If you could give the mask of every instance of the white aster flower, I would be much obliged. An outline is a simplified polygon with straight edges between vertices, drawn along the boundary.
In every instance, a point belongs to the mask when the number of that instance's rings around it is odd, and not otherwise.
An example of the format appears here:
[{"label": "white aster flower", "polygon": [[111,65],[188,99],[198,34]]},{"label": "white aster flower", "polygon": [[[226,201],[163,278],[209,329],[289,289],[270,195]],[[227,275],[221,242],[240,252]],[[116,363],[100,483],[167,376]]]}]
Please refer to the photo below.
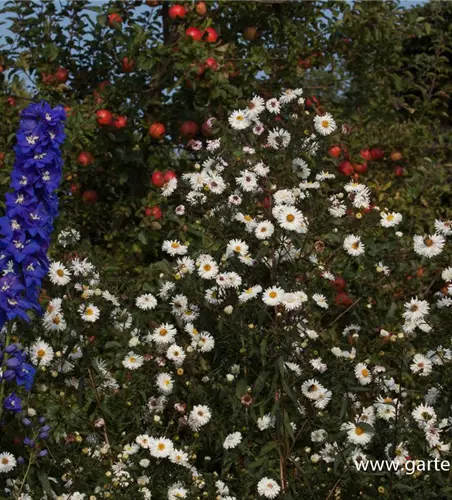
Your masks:
[{"label": "white aster flower", "polygon": [[331,114],[326,112],[323,116],[316,116],[314,119],[314,127],[318,133],[324,136],[330,135],[332,133],[336,130],[337,126]]},{"label": "white aster flower", "polygon": [[243,438],[242,439],[242,434],[239,432],[235,432],[233,433],[228,435],[223,443],[223,447],[226,449],[232,449],[238,446],[241,442]]},{"label": "white aster flower", "polygon": [[58,262],[52,262],[49,267],[49,276],[52,283],[59,286],[63,286],[69,283],[71,278],[71,273],[62,263],[57,261]]},{"label": "white aster flower", "polygon": [[354,256],[358,256],[364,253],[365,247],[361,240],[360,236],[348,235],[344,240],[343,244],[343,248],[347,251],[349,255]]},{"label": "white aster flower", "polygon": [[157,301],[155,297],[152,294],[148,293],[149,294],[144,294],[140,296],[136,299],[136,306],[142,310],[150,310],[154,309],[157,305]]},{"label": "white aster flower", "polygon": [[269,499],[273,499],[277,497],[280,493],[281,489],[277,482],[271,479],[264,477],[258,482],[257,489],[259,495]]}]

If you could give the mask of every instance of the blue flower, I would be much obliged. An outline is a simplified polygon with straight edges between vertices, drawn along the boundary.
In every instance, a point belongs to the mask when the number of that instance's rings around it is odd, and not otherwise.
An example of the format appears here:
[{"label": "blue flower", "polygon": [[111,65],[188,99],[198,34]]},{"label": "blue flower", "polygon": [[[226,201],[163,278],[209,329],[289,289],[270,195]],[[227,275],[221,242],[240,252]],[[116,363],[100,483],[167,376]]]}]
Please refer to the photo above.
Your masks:
[{"label": "blue flower", "polygon": [[38,299],[42,280],[48,271],[49,265],[46,253],[49,246],[54,221],[58,214],[58,198],[55,192],[60,183],[62,171],[62,160],[60,147],[65,138],[64,129],[65,112],[62,106],[52,107],[45,101],[32,104],[22,111],[15,149],[16,157],[10,185],[12,191],[6,195],[6,215],[0,219],[0,270],[4,275],[0,280],[0,330],[6,321],[20,317],[27,321],[27,309],[41,310]]},{"label": "blue flower", "polygon": [[4,399],[3,406],[5,409],[11,411],[15,413],[18,413],[22,411],[22,402],[21,398],[17,396],[13,391],[11,394]]}]

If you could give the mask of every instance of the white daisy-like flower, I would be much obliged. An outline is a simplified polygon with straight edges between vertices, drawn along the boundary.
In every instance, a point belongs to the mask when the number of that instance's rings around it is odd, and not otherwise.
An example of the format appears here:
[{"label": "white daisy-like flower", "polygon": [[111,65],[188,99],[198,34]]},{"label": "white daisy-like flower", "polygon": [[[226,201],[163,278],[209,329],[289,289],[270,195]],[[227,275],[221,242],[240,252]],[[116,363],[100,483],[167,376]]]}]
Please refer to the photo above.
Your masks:
[{"label": "white daisy-like flower", "polygon": [[434,226],[437,233],[440,233],[441,235],[448,236],[452,235],[452,220],[443,221],[439,220],[435,220]]},{"label": "white daisy-like flower", "polygon": [[41,339],[37,339],[37,341],[31,346],[30,353],[31,362],[35,365],[44,366],[48,366],[54,358],[54,351],[52,347],[47,343]]},{"label": "white daisy-like flower", "polygon": [[264,477],[258,482],[257,489],[259,495],[269,499],[273,499],[277,497],[280,493],[281,489],[277,482],[271,479]]},{"label": "white daisy-like flower", "polygon": [[317,293],[312,296],[312,297],[316,304],[318,306],[322,308],[327,309],[329,308],[326,298],[323,294],[319,294]]},{"label": "white daisy-like flower", "polygon": [[6,452],[2,452],[1,454],[0,452],[0,474],[3,473],[7,473],[14,469],[16,467],[17,463],[17,462],[14,456],[10,453]]},{"label": "white daisy-like flower", "polygon": [[232,128],[238,130],[242,130],[247,128],[253,123],[248,117],[247,110],[236,110],[229,116],[228,121]]},{"label": "white daisy-like flower", "polygon": [[215,341],[213,337],[209,333],[203,332],[202,332],[199,337],[199,338],[196,343],[196,347],[202,352],[209,352],[213,349],[215,345]]},{"label": "white daisy-like flower", "polygon": [[243,303],[256,297],[262,292],[262,287],[259,285],[255,285],[257,286],[250,287],[245,290],[243,290],[241,294],[239,296],[239,301]]},{"label": "white daisy-like flower", "polygon": [[53,311],[53,312],[45,314],[43,318],[43,325],[47,331],[63,331],[67,328],[67,324],[61,312]]},{"label": "white daisy-like flower", "polygon": [[292,206],[278,206],[273,209],[273,214],[276,218],[281,227],[287,230],[294,231],[300,234],[303,234],[307,232],[307,221],[303,215],[299,210]]},{"label": "white daisy-like flower", "polygon": [[162,394],[166,395],[171,393],[173,389],[174,385],[174,382],[172,377],[170,373],[161,373],[157,375],[156,380],[156,384],[158,389]]},{"label": "white daisy-like flower", "polygon": [[348,235],[344,240],[343,244],[343,248],[346,250],[349,255],[354,256],[358,256],[364,253],[365,247],[361,240],[360,236]]},{"label": "white daisy-like flower", "polygon": [[321,394],[325,392],[325,388],[315,379],[309,379],[303,383],[301,388],[303,395],[309,399],[313,400],[317,400]]},{"label": "white daisy-like flower", "polygon": [[293,171],[297,172],[298,176],[303,179],[307,179],[311,173],[311,169],[308,167],[308,163],[306,161],[301,158],[297,158],[293,159],[292,164]]},{"label": "white daisy-like flower", "polygon": [[49,276],[52,283],[59,286],[63,286],[69,283],[71,279],[71,273],[62,263],[57,261],[58,262],[52,262],[49,267]]},{"label": "white daisy-like flower", "polygon": [[197,263],[199,267],[197,271],[200,277],[204,279],[215,279],[218,273],[219,268],[215,261],[211,259],[202,260],[198,259]]},{"label": "white daisy-like flower", "polygon": [[178,482],[177,482],[168,489],[167,496],[168,500],[178,500],[187,498],[188,491],[187,489],[183,487],[182,483]]},{"label": "white daisy-like flower", "polygon": [[269,221],[265,220],[259,223],[258,223],[255,229],[255,236],[259,239],[263,240],[267,239],[271,237],[274,231],[274,225]]},{"label": "white daisy-like flower", "polygon": [[328,434],[326,430],[324,429],[318,429],[316,430],[311,432],[311,441],[317,443],[321,443],[327,440]]},{"label": "white daisy-like flower", "polygon": [[273,198],[275,205],[287,205],[292,206],[295,202],[295,196],[293,192],[293,190],[285,189],[283,190],[279,190],[277,191],[273,194]]},{"label": "white daisy-like flower", "polygon": [[376,271],[379,273],[383,273],[384,275],[388,275],[390,274],[390,270],[389,267],[385,266],[381,261],[379,263],[375,265]]},{"label": "white daisy-like flower", "polygon": [[323,116],[316,116],[314,119],[314,127],[318,133],[324,136],[330,135],[332,133],[336,130],[337,126],[331,114],[326,112]]},{"label": "white daisy-like flower", "polygon": [[177,188],[178,184],[178,182],[176,178],[172,178],[162,186],[161,191],[161,195],[165,197],[169,197]]},{"label": "white daisy-like flower", "polygon": [[381,220],[380,222],[381,226],[386,227],[393,227],[398,225],[402,221],[403,217],[400,213],[393,212],[389,213],[383,212],[379,215],[381,216]]},{"label": "white daisy-like flower", "polygon": [[443,270],[441,276],[444,281],[448,282],[452,281],[452,267],[448,267]]},{"label": "white daisy-like flower", "polygon": [[276,286],[274,287],[270,287],[268,288],[263,292],[262,299],[265,304],[269,306],[276,306],[280,304],[284,297],[285,291],[281,288]]},{"label": "white daisy-like flower", "polygon": [[271,99],[269,99],[266,103],[266,107],[268,111],[274,114],[279,114],[280,110],[280,104],[278,100],[279,99],[273,98]]},{"label": "white daisy-like flower", "polygon": [[232,449],[238,446],[241,442],[243,438],[241,433],[239,432],[235,432],[228,435],[223,443],[223,447],[226,449]]},{"label": "white daisy-like flower", "polygon": [[167,240],[163,242],[162,246],[162,250],[166,252],[170,255],[172,256],[177,255],[184,255],[188,252],[188,248],[187,246],[182,244],[177,240]]},{"label": "white daisy-like flower", "polygon": [[190,427],[193,431],[197,431],[203,426],[210,422],[211,418],[211,412],[208,406],[204,405],[198,405],[193,407],[193,409],[189,415],[188,423]]},{"label": "white daisy-like flower", "polygon": [[139,368],[144,364],[144,360],[143,356],[137,354],[131,351],[127,355],[122,362],[123,366],[128,369],[131,370],[135,370]]},{"label": "white daisy-like flower", "polygon": [[418,353],[413,357],[413,361],[410,367],[411,371],[421,376],[427,376],[432,372],[433,366],[432,361],[423,355]]},{"label": "white daisy-like flower", "polygon": [[142,310],[150,310],[154,309],[157,305],[157,300],[152,294],[148,293],[149,294],[144,294],[140,296],[136,299],[136,306]]},{"label": "white daisy-like flower", "polygon": [[434,257],[440,254],[444,247],[446,240],[442,235],[438,234],[426,236],[414,235],[413,241],[414,251],[418,254],[425,257],[430,258]]},{"label": "white daisy-like flower", "polygon": [[301,307],[303,303],[307,301],[307,296],[303,291],[296,292],[284,293],[281,303],[285,308],[287,310],[295,310]]},{"label": "white daisy-like flower", "polygon": [[287,89],[283,91],[278,101],[282,104],[286,104],[296,99],[302,95],[303,91],[301,88],[298,88],[293,90],[291,89]]},{"label": "white daisy-like flower", "polygon": [[268,413],[257,419],[257,425],[259,429],[259,430],[263,431],[274,427],[276,422],[276,418],[275,416],[270,414],[271,413]]},{"label": "white daisy-like flower", "polygon": [[358,363],[355,368],[354,372],[356,377],[361,385],[367,385],[371,383],[372,379],[372,375],[370,371],[365,363]]},{"label": "white daisy-like flower", "polygon": [[427,425],[431,425],[435,423],[437,419],[437,416],[433,407],[423,404],[419,404],[412,412],[412,416],[417,423],[422,427]]},{"label": "white daisy-like flower", "polygon": [[188,464],[189,460],[188,454],[181,450],[175,449],[170,453],[169,458],[169,460],[173,463],[177,465],[185,466]]},{"label": "white daisy-like flower", "polygon": [[150,453],[152,457],[159,458],[165,458],[170,455],[174,448],[172,441],[166,438],[161,437],[157,439],[152,438],[149,446]]},{"label": "white daisy-like flower", "polygon": [[358,423],[348,422],[350,423],[345,423],[341,425],[341,430],[347,430],[347,440],[351,443],[359,445],[364,445],[368,444],[371,440],[374,433],[368,431],[366,425],[366,429]]},{"label": "white daisy-like flower", "polygon": [[243,191],[248,192],[252,192],[258,187],[256,174],[248,170],[242,171],[240,176],[236,177],[236,181],[237,183]]},{"label": "white daisy-like flower", "polygon": [[163,323],[158,327],[154,329],[152,335],[150,335],[150,339],[154,341],[156,344],[161,345],[169,344],[173,342],[177,332],[176,328],[171,324],[167,323]]},{"label": "white daisy-like flower", "polygon": [[87,322],[94,322],[98,320],[100,316],[100,309],[92,304],[84,305],[86,304],[81,304],[79,308],[79,312],[82,319]]},{"label": "white daisy-like flower", "polygon": [[255,95],[248,104],[245,112],[247,117],[252,120],[255,120],[261,112],[262,113],[265,109],[265,101],[262,97]]},{"label": "white daisy-like flower", "polygon": [[262,134],[265,130],[265,129],[264,125],[260,122],[256,122],[252,130],[253,134],[258,136]]},{"label": "white daisy-like flower", "polygon": [[173,361],[176,366],[181,366],[186,357],[186,355],[183,348],[177,345],[178,344],[172,344],[168,349],[166,353],[166,357],[170,360]]},{"label": "white daisy-like flower", "polygon": [[243,240],[233,239],[228,242],[226,249],[226,256],[228,257],[232,255],[247,255],[249,251],[249,247]]},{"label": "white daisy-like flower", "polygon": [[403,318],[407,321],[415,321],[421,319],[429,313],[430,306],[429,306],[428,302],[424,300],[419,300],[416,296],[404,304],[405,310],[403,314]]},{"label": "white daisy-like flower", "polygon": [[290,144],[291,136],[289,132],[281,128],[276,128],[269,132],[268,143],[273,149],[277,150],[281,148],[285,148]]}]

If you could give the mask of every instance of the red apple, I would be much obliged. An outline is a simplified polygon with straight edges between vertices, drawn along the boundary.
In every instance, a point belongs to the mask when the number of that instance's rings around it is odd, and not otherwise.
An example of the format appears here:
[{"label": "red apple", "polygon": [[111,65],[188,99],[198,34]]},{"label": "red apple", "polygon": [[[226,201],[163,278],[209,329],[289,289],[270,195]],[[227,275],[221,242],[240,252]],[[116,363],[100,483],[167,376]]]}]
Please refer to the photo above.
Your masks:
[{"label": "red apple", "polygon": [[166,130],[165,126],[162,123],[156,122],[149,127],[148,134],[154,139],[158,139],[162,138],[165,134]]},{"label": "red apple", "polygon": [[113,24],[114,23],[121,24],[123,20],[121,16],[117,13],[113,13],[108,15],[108,22],[111,27]]},{"label": "red apple", "polygon": [[394,168],[394,172],[396,176],[403,176],[404,172],[404,168],[401,166],[395,166]]},{"label": "red apple", "polygon": [[80,185],[75,183],[73,184],[71,184],[70,189],[71,193],[74,195],[78,193],[80,189]]},{"label": "red apple", "polygon": [[175,172],[171,170],[169,170],[164,173],[164,182],[166,183],[170,181],[172,178],[177,179],[177,176]]},{"label": "red apple", "polygon": [[58,68],[54,75],[54,77],[57,82],[62,84],[67,82],[66,81],[69,79],[69,72],[67,69],[63,68],[59,67],[61,68]]},{"label": "red apple", "polygon": [[207,28],[205,33],[207,34],[206,38],[205,38],[207,42],[211,43],[215,43],[218,39],[219,36],[217,32],[214,28],[209,28],[211,27]]},{"label": "red apple", "polygon": [[308,108],[310,108],[314,106],[319,106],[320,102],[319,101],[315,96],[310,96],[312,97],[308,97],[305,101],[305,106]]},{"label": "red apple", "polygon": [[159,206],[155,206],[151,207],[146,207],[145,212],[145,216],[148,217],[153,217],[157,220],[161,218],[163,214]]},{"label": "red apple", "polygon": [[401,153],[398,151],[392,151],[390,155],[390,159],[395,162],[397,162],[401,160],[402,158],[402,153]]},{"label": "red apple", "polygon": [[210,57],[205,60],[205,64],[211,69],[216,72],[219,68],[219,66],[215,58]]},{"label": "red apple", "polygon": [[341,154],[342,153],[342,149],[340,146],[336,145],[332,146],[328,149],[328,151],[329,155],[334,158],[338,158]]},{"label": "red apple", "polygon": [[347,176],[351,176],[355,173],[354,169],[352,165],[349,161],[344,161],[339,164],[339,171],[343,174]]},{"label": "red apple", "polygon": [[161,187],[165,184],[165,180],[164,175],[163,173],[159,171],[154,171],[151,177],[151,183],[156,187]]},{"label": "red apple", "polygon": [[122,60],[122,68],[123,72],[128,73],[132,72],[133,71],[135,66],[135,62],[133,59],[126,57],[125,56]]},{"label": "red apple", "polygon": [[94,190],[87,190],[83,192],[82,197],[83,201],[88,204],[95,204],[98,200],[98,196],[96,191]]},{"label": "red apple", "polygon": [[192,138],[198,134],[199,128],[196,122],[192,121],[187,121],[183,122],[179,129],[181,136],[189,138]]},{"label": "red apple", "polygon": [[360,151],[360,156],[366,161],[371,161],[372,159],[371,151],[368,149],[364,149]]},{"label": "red apple", "polygon": [[367,170],[367,164],[363,163],[364,164],[357,164],[353,165],[353,167],[356,173],[361,174],[365,173]]},{"label": "red apple", "polygon": [[93,160],[93,156],[90,153],[86,151],[82,151],[77,157],[77,161],[79,165],[86,167],[92,164],[94,159]]},{"label": "red apple", "polygon": [[173,20],[177,19],[178,18],[183,19],[187,12],[186,8],[183,5],[177,4],[170,7],[168,13],[169,11],[169,17]]},{"label": "red apple", "polygon": [[111,125],[113,120],[113,116],[111,112],[105,109],[101,109],[96,112],[96,116],[97,122],[100,126],[106,126]]},{"label": "red apple", "polygon": [[202,31],[195,27],[189,27],[185,32],[186,36],[193,39],[193,40],[198,41],[202,39],[203,33]]},{"label": "red apple", "polygon": [[343,291],[346,287],[346,283],[345,279],[340,276],[337,276],[334,281],[331,282],[332,286],[337,290],[339,291]]},{"label": "red apple", "polygon": [[206,3],[203,1],[196,3],[196,7],[195,9],[197,14],[201,16],[202,16],[206,15],[207,11]]},{"label": "red apple", "polygon": [[384,158],[384,151],[379,148],[373,148],[370,150],[371,160],[374,161],[378,161]]},{"label": "red apple", "polygon": [[7,101],[9,105],[13,107],[16,106],[16,102],[15,98],[10,96],[10,97],[7,98]]},{"label": "red apple", "polygon": [[346,292],[339,292],[335,297],[335,301],[336,305],[341,306],[349,306],[353,304],[353,302],[352,298],[348,296]]},{"label": "red apple", "polygon": [[115,116],[113,122],[113,124],[114,128],[119,129],[126,127],[128,122],[127,117],[123,116]]}]

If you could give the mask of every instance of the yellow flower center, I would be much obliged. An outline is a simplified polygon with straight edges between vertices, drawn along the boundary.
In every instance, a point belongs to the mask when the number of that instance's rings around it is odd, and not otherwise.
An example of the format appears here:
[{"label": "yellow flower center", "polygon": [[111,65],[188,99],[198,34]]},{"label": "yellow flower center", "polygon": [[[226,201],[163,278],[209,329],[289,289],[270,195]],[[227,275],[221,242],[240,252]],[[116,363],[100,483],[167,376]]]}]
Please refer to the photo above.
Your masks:
[{"label": "yellow flower center", "polygon": [[44,357],[46,353],[44,349],[39,349],[37,353],[37,356],[40,358]]},{"label": "yellow flower center", "polygon": [[276,298],[277,296],[277,292],[273,291],[269,293],[269,296],[272,298]]},{"label": "yellow flower center", "polygon": [[363,369],[361,373],[363,377],[368,377],[369,375],[369,371],[367,369]]},{"label": "yellow flower center", "polygon": [[424,241],[425,245],[429,247],[431,247],[434,243],[432,239],[430,238],[426,238]]},{"label": "yellow flower center", "polygon": [[362,435],[364,432],[364,430],[360,427],[356,427],[355,432],[358,436]]},{"label": "yellow flower center", "polygon": [[161,451],[163,451],[166,447],[164,443],[159,443],[158,445],[158,449]]},{"label": "yellow flower center", "polygon": [[327,128],[329,127],[329,121],[327,120],[323,120],[322,123],[322,127]]},{"label": "yellow flower center", "polygon": [[159,332],[160,336],[165,336],[168,332],[165,328],[161,328]]},{"label": "yellow flower center", "polygon": [[286,216],[286,220],[289,222],[293,222],[295,219],[294,215],[290,214]]},{"label": "yellow flower center", "polygon": [[64,271],[60,269],[58,269],[56,273],[59,277],[63,277],[64,275]]},{"label": "yellow flower center", "polygon": [[353,249],[358,249],[359,247],[359,243],[357,242],[355,242],[351,245]]},{"label": "yellow flower center", "polygon": [[209,264],[205,264],[203,268],[205,271],[210,271],[211,269],[211,265]]},{"label": "yellow flower center", "polygon": [[172,248],[178,248],[180,246],[179,243],[175,242],[174,241],[171,245]]}]

